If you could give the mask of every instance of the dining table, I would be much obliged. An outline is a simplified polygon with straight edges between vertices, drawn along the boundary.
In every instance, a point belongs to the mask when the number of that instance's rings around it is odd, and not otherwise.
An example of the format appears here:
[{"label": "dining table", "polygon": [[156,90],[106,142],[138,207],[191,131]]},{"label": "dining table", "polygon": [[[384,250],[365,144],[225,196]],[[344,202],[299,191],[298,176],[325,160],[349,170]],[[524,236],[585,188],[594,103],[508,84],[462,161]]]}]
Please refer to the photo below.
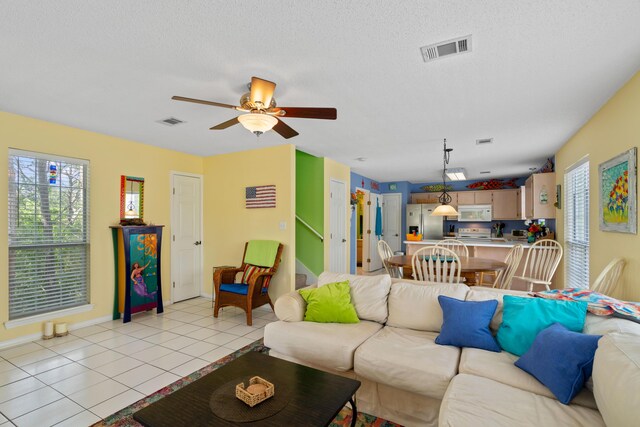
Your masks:
[{"label": "dining table", "polygon": [[[476,277],[476,273],[491,273],[495,274],[507,268],[507,264],[501,261],[487,258],[469,257],[459,257],[460,261],[460,267],[461,275],[466,279],[464,284],[471,285],[477,285]],[[386,263],[392,266],[398,267],[402,267],[403,274],[403,278],[413,280],[412,255],[396,255],[387,259]]]}]

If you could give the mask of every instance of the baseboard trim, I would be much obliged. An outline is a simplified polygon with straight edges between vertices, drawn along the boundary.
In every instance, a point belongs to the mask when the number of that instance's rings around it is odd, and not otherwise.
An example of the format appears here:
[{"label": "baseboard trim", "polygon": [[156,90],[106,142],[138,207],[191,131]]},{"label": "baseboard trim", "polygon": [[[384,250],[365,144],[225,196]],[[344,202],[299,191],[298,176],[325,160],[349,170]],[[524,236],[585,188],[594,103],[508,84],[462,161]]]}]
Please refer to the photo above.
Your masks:
[{"label": "baseboard trim", "polygon": [[[42,333],[35,333],[0,342],[0,349],[6,348],[34,341],[38,341],[42,338]],[[91,319],[85,321],[69,324],[68,328],[71,332],[71,330],[76,330],[81,328],[98,324],[103,323],[107,321],[112,320],[112,315],[106,315],[97,318]]]},{"label": "baseboard trim", "polygon": [[213,294],[203,293],[202,294],[201,292],[200,297],[206,298],[210,300],[213,300]]}]

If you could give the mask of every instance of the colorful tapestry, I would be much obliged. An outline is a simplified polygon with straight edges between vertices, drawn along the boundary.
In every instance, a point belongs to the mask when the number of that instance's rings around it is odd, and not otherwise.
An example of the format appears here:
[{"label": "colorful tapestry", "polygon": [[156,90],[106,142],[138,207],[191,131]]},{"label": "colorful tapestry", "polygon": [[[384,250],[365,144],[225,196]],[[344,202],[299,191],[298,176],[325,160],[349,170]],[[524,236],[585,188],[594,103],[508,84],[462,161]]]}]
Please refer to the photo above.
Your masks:
[{"label": "colorful tapestry", "polygon": [[257,208],[276,208],[276,185],[267,185],[265,186],[246,187],[246,209]]},{"label": "colorful tapestry", "polygon": [[584,301],[588,303],[588,311],[598,316],[617,315],[640,323],[640,303],[621,301],[603,294],[586,289],[578,288],[564,288],[566,289],[535,292],[531,295],[548,299],[566,300],[573,301]]}]

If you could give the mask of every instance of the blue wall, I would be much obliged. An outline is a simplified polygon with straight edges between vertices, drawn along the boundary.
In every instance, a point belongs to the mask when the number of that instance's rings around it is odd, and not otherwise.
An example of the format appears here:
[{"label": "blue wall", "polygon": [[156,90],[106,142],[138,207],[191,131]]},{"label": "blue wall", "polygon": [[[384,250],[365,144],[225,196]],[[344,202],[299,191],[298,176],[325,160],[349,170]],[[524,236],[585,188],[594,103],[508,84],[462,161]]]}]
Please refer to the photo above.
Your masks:
[{"label": "blue wall", "polygon": [[[356,188],[360,188],[371,191],[372,193],[379,194],[382,192],[372,188],[372,183],[378,184],[369,178],[363,176],[353,172],[350,175],[351,179],[351,183],[350,192],[352,193],[356,192]],[[357,256],[356,251],[356,217],[355,210],[352,209],[351,217],[350,221],[351,225],[350,266],[351,275],[356,273]]]}]

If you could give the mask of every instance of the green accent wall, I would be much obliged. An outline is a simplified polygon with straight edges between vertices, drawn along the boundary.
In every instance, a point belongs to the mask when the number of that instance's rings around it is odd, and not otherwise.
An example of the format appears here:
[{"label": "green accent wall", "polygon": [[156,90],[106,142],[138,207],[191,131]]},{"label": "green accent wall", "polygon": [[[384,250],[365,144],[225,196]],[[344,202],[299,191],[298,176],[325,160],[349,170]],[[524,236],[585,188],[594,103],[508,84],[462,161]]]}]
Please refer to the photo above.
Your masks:
[{"label": "green accent wall", "polygon": [[[324,235],[324,159],[296,150],[296,215],[313,227],[319,234]],[[324,269],[324,243],[303,224],[296,220],[296,258],[315,274],[319,275]]]}]

